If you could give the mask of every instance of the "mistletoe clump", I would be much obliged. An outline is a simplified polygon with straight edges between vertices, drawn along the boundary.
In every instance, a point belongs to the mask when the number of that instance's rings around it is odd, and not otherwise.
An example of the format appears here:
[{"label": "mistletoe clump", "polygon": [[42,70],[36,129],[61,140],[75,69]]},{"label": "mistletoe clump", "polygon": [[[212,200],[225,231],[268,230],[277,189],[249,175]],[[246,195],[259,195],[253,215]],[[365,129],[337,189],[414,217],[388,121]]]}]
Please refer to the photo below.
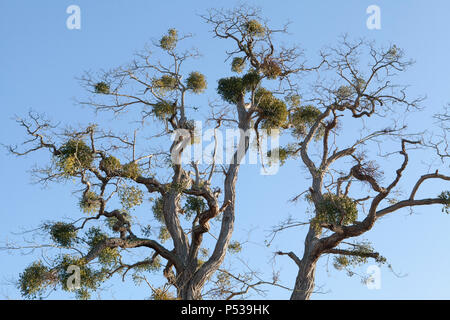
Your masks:
[{"label": "mistletoe clump", "polygon": [[119,160],[115,157],[113,156],[109,156],[107,157],[106,157],[100,161],[100,169],[104,171],[109,175],[113,175],[118,173],[121,169],[122,167]]},{"label": "mistletoe clump", "polygon": [[242,248],[241,244],[237,241],[234,241],[230,243],[228,247],[228,251],[231,253],[236,254],[240,252],[241,252]]},{"label": "mistletoe clump", "polygon": [[321,113],[319,109],[314,106],[310,105],[294,108],[291,112],[289,116],[289,121],[293,128],[293,134],[297,136],[304,136],[307,132],[308,128],[312,127],[317,120]]},{"label": "mistletoe clump", "polygon": [[364,89],[365,89],[367,85],[366,81],[362,78],[358,78],[354,81],[354,85],[357,91],[360,92],[364,91]]},{"label": "mistletoe clump", "polygon": [[61,222],[56,222],[58,223],[44,225],[44,227],[49,233],[53,241],[59,245],[63,247],[69,247],[76,241],[77,235],[77,231],[73,224]]},{"label": "mistletoe clump", "polygon": [[402,53],[400,49],[395,45],[393,45],[386,53],[386,58],[389,60],[393,61],[401,57],[402,55]]},{"label": "mistletoe clump", "polygon": [[163,288],[155,288],[151,296],[151,299],[154,300],[176,300],[175,296],[170,292]]},{"label": "mistletoe clump", "polygon": [[41,261],[33,263],[24,270],[19,276],[18,287],[24,297],[32,299],[41,296],[44,292],[47,287],[55,282],[55,277],[49,268],[43,265]]},{"label": "mistletoe clump", "polygon": [[153,112],[156,117],[160,120],[164,120],[174,114],[176,110],[176,104],[172,104],[165,101],[159,101],[153,105]]},{"label": "mistletoe clump", "polygon": [[290,144],[285,147],[281,147],[270,150],[267,153],[267,157],[269,157],[269,164],[270,166],[272,161],[279,161],[280,165],[284,165],[286,161],[289,157],[295,157],[297,153],[296,146]]},{"label": "mistletoe clump", "polygon": [[205,76],[199,72],[191,72],[186,80],[186,88],[190,90],[197,94],[202,92],[207,88],[207,84]]},{"label": "mistletoe clump", "polygon": [[231,69],[233,72],[240,73],[244,70],[246,65],[245,64],[245,59],[241,57],[234,57],[231,64]]},{"label": "mistletoe clump", "polygon": [[255,100],[257,103],[259,116],[261,120],[262,127],[266,129],[278,128],[283,126],[286,122],[288,114],[287,108],[285,102],[279,99],[275,98],[271,92],[263,88],[257,90],[255,96]]},{"label": "mistletoe clump", "polygon": [[338,270],[341,270],[349,266],[350,264],[349,258],[347,256],[343,255],[339,255],[335,257],[334,258],[333,266]]},{"label": "mistletoe clump", "polygon": [[172,183],[168,186],[170,189],[171,190],[178,192],[176,193],[181,193],[185,190],[190,188],[191,184],[191,181],[192,180],[183,178],[180,182],[176,182]]},{"label": "mistletoe clump", "polygon": [[254,19],[246,22],[243,26],[247,34],[253,37],[262,37],[265,35],[266,31],[265,27],[258,21]]},{"label": "mistletoe clump", "polygon": [[344,100],[350,98],[353,93],[352,87],[344,85],[340,87],[339,87],[337,91],[336,92],[336,97],[340,100]]},{"label": "mistletoe clump", "polygon": [[[289,155],[288,156],[288,151],[284,148],[282,147],[281,147],[274,149],[270,150],[267,152],[267,156],[272,159],[273,158],[275,159],[273,160],[279,161],[281,165],[283,165],[287,159]],[[272,156],[275,154],[279,155],[276,157]],[[271,165],[271,163],[269,160],[269,165]]]},{"label": "mistletoe clump", "polygon": [[245,92],[243,82],[241,77],[229,77],[227,78],[223,78],[218,81],[218,86],[217,90],[222,99],[231,104],[235,104],[238,103],[241,97]]},{"label": "mistletoe clump", "polygon": [[[340,87],[339,87],[335,93],[336,99],[335,107],[339,110],[342,111],[349,107],[354,93],[354,89],[350,86],[344,85]],[[358,83],[356,83],[356,86],[358,86]]]},{"label": "mistletoe clump", "polygon": [[250,70],[249,72],[242,77],[242,83],[244,91],[250,91],[256,89],[256,88],[259,84],[261,79],[260,75],[254,70]]},{"label": "mistletoe clump", "polygon": [[160,231],[158,237],[162,243],[163,243],[171,238],[170,232],[168,231],[167,227],[163,226],[161,228],[160,226]]},{"label": "mistletoe clump", "polygon": [[141,171],[138,164],[134,162],[130,162],[130,163],[123,165],[122,170],[123,176],[127,178],[133,179],[133,180],[137,178],[141,173]]},{"label": "mistletoe clump", "polygon": [[96,212],[100,207],[101,201],[100,202],[100,198],[95,192],[90,191],[86,192],[85,192],[79,202],[79,206],[80,208],[83,212],[88,214]]},{"label": "mistletoe clump", "polygon": [[231,290],[233,287],[231,281],[231,277],[229,273],[225,272],[222,272],[218,271],[220,272],[216,275],[215,283],[217,286],[220,293],[220,294],[224,294],[230,292],[230,288]]},{"label": "mistletoe clump", "polygon": [[160,39],[160,47],[165,50],[168,51],[175,49],[178,39],[178,33],[176,29],[169,29],[168,32],[168,34],[164,36]]},{"label": "mistletoe clump", "polygon": [[121,203],[124,209],[128,211],[134,207],[139,205],[142,204],[144,195],[143,191],[136,187],[132,186],[130,187],[126,186],[122,186],[119,188],[118,195]]},{"label": "mistletoe clump", "polygon": [[280,65],[275,60],[268,58],[270,59],[265,59],[263,64],[261,64],[261,68],[265,76],[270,79],[275,79],[279,77],[282,73],[282,70]]},{"label": "mistletoe clump", "polygon": [[[115,265],[118,261],[120,255],[117,248],[106,247],[99,253],[98,257],[98,261],[103,267],[111,266]],[[109,238],[107,234],[101,231],[101,229],[93,227],[88,230],[87,234],[87,242],[91,249],[92,249]]]},{"label": "mistletoe clump", "polygon": [[201,197],[193,196],[188,196],[184,205],[183,210],[185,213],[187,219],[189,219],[192,215],[196,215],[201,213],[201,212],[205,211],[206,207],[205,203]]},{"label": "mistletoe clump", "polygon": [[106,220],[106,225],[113,231],[117,231],[117,226],[121,224],[121,222],[114,216],[110,217],[107,217]]},{"label": "mistletoe clump", "polygon": [[163,92],[173,90],[177,88],[178,82],[177,78],[174,77],[169,75],[164,75],[160,78],[152,80],[152,85],[157,88],[161,91]]},{"label": "mistletoe clump", "polygon": [[242,77],[231,77],[223,78],[218,81],[218,86],[217,91],[222,98],[222,99],[231,104],[237,104],[239,101],[247,91],[254,90],[258,85],[261,79],[258,73],[254,69],[246,74]]},{"label": "mistletoe clump", "polygon": [[342,195],[339,196],[331,193],[328,193],[323,196],[323,200],[317,205],[316,210],[316,215],[313,222],[319,224],[323,223],[337,225],[348,225],[353,223],[357,219],[358,213],[357,209],[356,204],[352,199],[346,196]]},{"label": "mistletoe clump", "polygon": [[163,209],[164,203],[164,199],[161,197],[157,197],[159,198],[155,199],[152,207],[152,211],[155,218],[155,219],[161,223],[164,223],[164,213]]},{"label": "mistletoe clump", "polygon": [[287,104],[292,107],[296,107],[300,106],[301,100],[301,99],[300,95],[296,94],[290,94],[286,96],[284,98]]},{"label": "mistletoe clump", "polygon": [[95,84],[94,88],[96,93],[101,94],[109,94],[110,92],[110,87],[107,83],[103,82],[99,82]]},{"label": "mistletoe clump", "polygon": [[99,254],[98,259],[99,263],[104,266],[115,266],[118,262],[120,257],[120,253],[119,253],[117,248],[106,248],[102,250],[103,251]]},{"label": "mistletoe clump", "polygon": [[[59,257],[57,270],[59,271],[58,274],[59,282],[61,286],[64,291],[71,291],[75,289],[76,291],[77,298],[81,299],[86,300],[90,298],[90,292],[97,290],[99,286],[106,276],[105,270],[95,270],[89,267],[84,259],[78,259],[70,255],[63,255]],[[79,268],[80,274],[79,272],[80,279],[79,288],[69,288],[69,277],[73,275],[73,270],[71,273],[69,267],[71,266],[75,266]]]},{"label": "mistletoe clump", "polygon": [[83,140],[79,139],[71,139],[63,145],[58,151],[56,158],[56,163],[57,165],[64,175],[72,176],[82,170],[90,167],[94,159],[94,156],[91,149],[86,144]]}]

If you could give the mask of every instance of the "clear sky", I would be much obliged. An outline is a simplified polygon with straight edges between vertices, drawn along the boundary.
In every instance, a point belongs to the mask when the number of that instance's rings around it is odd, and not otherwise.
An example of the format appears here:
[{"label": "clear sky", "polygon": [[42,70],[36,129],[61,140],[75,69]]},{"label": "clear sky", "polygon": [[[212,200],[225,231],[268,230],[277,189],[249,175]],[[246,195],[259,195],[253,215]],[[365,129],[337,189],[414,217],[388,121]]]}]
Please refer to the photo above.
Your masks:
[{"label": "clear sky", "polygon": [[[47,114],[55,121],[75,126],[93,121],[93,113],[74,104],[72,100],[84,94],[76,78],[88,69],[94,71],[121,65],[130,61],[132,54],[173,27],[195,35],[195,44],[203,56],[196,67],[210,79],[206,95],[215,98],[215,80],[230,74],[229,65],[223,63],[229,44],[212,38],[208,28],[198,15],[213,7],[233,7],[234,1],[171,1],[43,0],[39,1],[1,0],[0,5],[0,143],[9,144],[24,140],[23,132],[12,119],[16,115],[25,115],[30,108]],[[433,128],[432,114],[441,111],[443,106],[450,101],[450,66],[448,62],[450,22],[448,18],[450,2],[443,0],[423,1],[417,0],[381,1],[372,0],[322,1],[265,1],[247,2],[259,5],[275,27],[291,20],[289,42],[300,44],[307,56],[314,59],[321,48],[335,44],[338,37],[346,32],[352,38],[365,37],[386,46],[394,43],[417,63],[399,80],[410,86],[411,95],[426,95],[425,110],[410,117],[411,132]],[[386,268],[382,268],[382,286],[380,290],[370,290],[355,277],[350,278],[343,272],[336,271],[325,257],[319,261],[316,282],[322,293],[314,294],[313,299],[448,299],[450,295],[450,257],[448,253],[450,217],[443,215],[439,206],[416,209],[412,215],[406,209],[384,219],[363,238],[370,240],[376,249],[386,257],[399,277]],[[288,203],[289,199],[307,187],[300,164],[293,161],[273,176],[260,176],[258,166],[243,166],[239,177],[235,240],[249,240],[241,257],[269,278],[272,270],[272,255],[275,250],[293,251],[301,256],[305,229],[287,232],[278,238],[273,247],[265,248],[262,244],[269,228],[290,215],[301,220],[305,207]],[[64,216],[79,215],[76,198],[71,193],[71,186],[51,185],[46,189],[30,184],[29,168],[47,159],[45,153],[18,159],[5,153],[0,153],[0,200],[0,241],[19,238],[11,233],[35,227],[44,219],[59,219]],[[0,298],[20,298],[19,292],[7,283],[26,267],[35,256],[0,252]],[[101,293],[103,298],[141,298],[149,295],[147,290],[114,282]],[[292,287],[297,269],[288,257],[278,257],[274,268],[279,269],[283,283]],[[368,30],[366,26],[366,8],[373,3],[381,7],[381,30]],[[81,8],[81,30],[66,29],[66,8],[73,3]],[[420,163],[429,160],[425,152],[408,171],[410,178],[401,186],[408,192],[407,183],[428,169]],[[289,292],[267,287],[267,299],[288,299]],[[422,195],[434,196],[445,186],[425,183]],[[107,122],[111,116],[102,114],[94,121]],[[66,298],[65,294],[55,293],[51,298]],[[367,265],[359,269],[364,274]]]}]

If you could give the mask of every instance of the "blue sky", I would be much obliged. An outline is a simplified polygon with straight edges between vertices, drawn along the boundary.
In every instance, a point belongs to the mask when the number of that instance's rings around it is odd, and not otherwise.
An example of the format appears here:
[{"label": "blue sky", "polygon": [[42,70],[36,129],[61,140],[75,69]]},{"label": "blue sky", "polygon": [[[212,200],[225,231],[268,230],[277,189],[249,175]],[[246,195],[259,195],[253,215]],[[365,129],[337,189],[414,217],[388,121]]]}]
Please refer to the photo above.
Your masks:
[{"label": "blue sky", "polygon": [[[39,1],[5,0],[0,2],[0,37],[1,41],[0,80],[1,105],[0,112],[0,142],[6,144],[17,143],[24,139],[23,133],[13,120],[14,115],[25,115],[30,108],[47,114],[55,121],[74,126],[91,122],[107,123],[113,118],[106,114],[95,116],[91,111],[74,104],[73,99],[85,95],[76,78],[87,70],[95,71],[121,65],[130,61],[134,52],[153,40],[157,39],[171,27],[195,35],[195,45],[203,56],[192,66],[205,73],[209,81],[206,97],[216,98],[215,87],[216,79],[230,75],[229,66],[223,62],[230,44],[212,38],[208,28],[198,15],[213,7],[232,7],[234,2],[212,1],[79,1]],[[275,27],[291,20],[289,42],[300,44],[308,58],[316,59],[320,48],[335,44],[338,37],[346,32],[352,38],[365,37],[386,46],[394,43],[416,62],[398,81],[411,85],[410,92],[413,96],[426,95],[423,112],[409,116],[411,132],[433,129],[432,114],[441,111],[443,106],[450,101],[450,66],[448,62],[450,22],[448,16],[450,5],[449,1],[375,1],[356,0],[340,1],[252,1],[246,2],[259,5]],[[376,249],[386,256],[400,278],[386,268],[382,269],[382,289],[369,291],[356,277],[351,278],[333,268],[326,258],[319,260],[316,282],[326,294],[314,294],[314,299],[448,299],[450,286],[448,249],[450,220],[438,206],[417,209],[412,216],[408,210],[400,211],[381,220],[375,228],[363,237],[370,240]],[[245,165],[239,175],[235,239],[245,241],[252,230],[243,258],[267,276],[271,273],[273,252],[279,249],[302,254],[304,229],[287,232],[279,237],[272,248],[261,246],[269,228],[290,215],[300,219],[306,207],[288,203],[288,199],[307,188],[299,161],[287,164],[276,176],[259,176],[259,168]],[[1,208],[0,241],[18,238],[10,233],[37,226],[44,219],[58,219],[64,216],[79,215],[70,186],[51,185],[45,189],[30,183],[29,168],[48,159],[44,153],[17,159],[2,151],[0,173],[3,182],[0,186]],[[18,291],[5,284],[31,262],[34,256],[0,252],[0,297],[20,298]],[[102,293],[103,298],[141,298],[147,294],[146,290],[114,281],[114,286]],[[284,284],[293,285],[297,269],[288,258],[280,257],[275,260]],[[423,163],[429,161],[429,154],[419,154],[402,185],[407,192],[409,183],[428,169]],[[66,8],[73,3],[81,7],[81,30],[67,30],[66,25]],[[376,3],[381,9],[381,30],[367,30],[366,25],[366,7]],[[423,186],[422,195],[435,195],[446,186],[429,183]],[[268,288],[267,298],[286,299],[290,293],[276,288]],[[56,293],[52,298],[66,298],[64,294]],[[358,271],[365,273],[366,265]]]}]

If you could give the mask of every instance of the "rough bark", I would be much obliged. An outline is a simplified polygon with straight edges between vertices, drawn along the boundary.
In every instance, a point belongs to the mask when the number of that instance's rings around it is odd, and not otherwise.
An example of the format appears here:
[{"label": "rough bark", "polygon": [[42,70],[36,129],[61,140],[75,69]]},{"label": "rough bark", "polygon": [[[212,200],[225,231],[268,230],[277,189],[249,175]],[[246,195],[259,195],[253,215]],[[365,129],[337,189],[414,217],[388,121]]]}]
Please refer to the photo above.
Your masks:
[{"label": "rough bark", "polygon": [[317,249],[318,245],[318,236],[314,228],[310,227],[309,231],[306,238],[304,248],[304,253],[302,259],[300,260],[293,258],[299,268],[296,280],[293,291],[291,295],[291,300],[308,300],[313,292],[315,285],[315,276],[316,264],[320,254]]},{"label": "rough bark", "polygon": [[315,280],[316,260],[312,259],[311,257],[307,257],[307,259],[302,259],[297,276],[293,292],[290,299],[293,300],[309,300],[314,290],[315,284]]}]

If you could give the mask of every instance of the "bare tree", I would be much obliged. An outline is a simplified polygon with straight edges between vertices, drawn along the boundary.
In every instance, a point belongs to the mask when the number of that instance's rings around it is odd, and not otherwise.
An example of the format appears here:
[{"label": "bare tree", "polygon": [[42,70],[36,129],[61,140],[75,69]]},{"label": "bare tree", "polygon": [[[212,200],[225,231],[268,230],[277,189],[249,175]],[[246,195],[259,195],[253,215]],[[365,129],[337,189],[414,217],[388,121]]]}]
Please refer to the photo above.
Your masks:
[{"label": "bare tree", "polygon": [[[396,74],[404,71],[412,62],[404,60],[403,52],[394,45],[388,48],[376,48],[373,44],[362,40],[351,43],[345,35],[337,48],[328,49],[321,54],[325,62],[320,72],[320,79],[305,96],[305,102],[291,113],[292,129],[297,141],[284,148],[280,155],[300,157],[311,180],[310,188],[294,199],[298,201],[303,195],[311,205],[313,210],[309,221],[291,221],[273,229],[273,236],[285,229],[307,223],[309,227],[304,243],[303,257],[299,257],[293,252],[277,252],[291,258],[299,268],[291,299],[296,300],[309,299],[314,290],[316,265],[323,255],[335,255],[334,265],[338,268],[345,268],[372,259],[382,263],[386,260],[366,242],[348,242],[344,240],[358,237],[371,230],[379,219],[400,209],[427,205],[440,204],[448,211],[450,202],[449,191],[427,198],[417,198],[417,193],[423,182],[431,179],[450,181],[450,176],[436,171],[419,176],[404,199],[396,199],[394,195],[410,162],[410,154],[424,145],[421,134],[406,134],[406,126],[402,124],[399,114],[411,111],[417,107],[421,99],[409,100],[406,93],[406,87],[396,85],[392,82]],[[398,154],[401,160],[392,176],[381,171],[383,161],[387,168],[398,161]],[[345,145],[349,138],[348,133],[352,133],[355,142]],[[392,144],[397,144],[397,150],[390,150]],[[393,125],[388,124],[389,119],[393,119]],[[346,138],[340,138],[347,133]]]}]

